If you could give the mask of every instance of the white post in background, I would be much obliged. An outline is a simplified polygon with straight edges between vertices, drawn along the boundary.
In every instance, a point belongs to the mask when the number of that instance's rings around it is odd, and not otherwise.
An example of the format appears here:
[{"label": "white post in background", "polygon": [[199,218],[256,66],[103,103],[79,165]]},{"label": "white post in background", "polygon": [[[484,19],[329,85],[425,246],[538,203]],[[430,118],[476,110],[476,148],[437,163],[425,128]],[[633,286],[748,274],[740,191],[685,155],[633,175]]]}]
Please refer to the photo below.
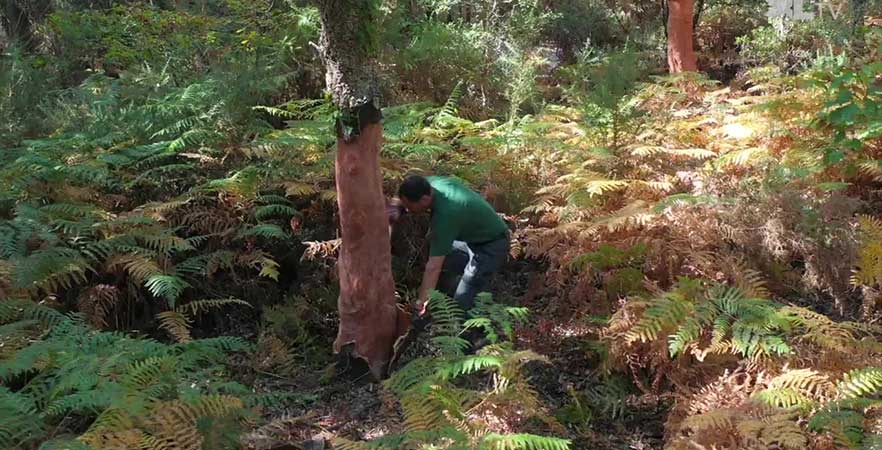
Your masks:
[{"label": "white post in background", "polygon": [[814,13],[805,10],[806,6],[809,6],[811,0],[768,0],[769,5],[769,9],[767,14],[769,18],[774,18],[781,17],[792,20],[809,20],[814,17]]}]

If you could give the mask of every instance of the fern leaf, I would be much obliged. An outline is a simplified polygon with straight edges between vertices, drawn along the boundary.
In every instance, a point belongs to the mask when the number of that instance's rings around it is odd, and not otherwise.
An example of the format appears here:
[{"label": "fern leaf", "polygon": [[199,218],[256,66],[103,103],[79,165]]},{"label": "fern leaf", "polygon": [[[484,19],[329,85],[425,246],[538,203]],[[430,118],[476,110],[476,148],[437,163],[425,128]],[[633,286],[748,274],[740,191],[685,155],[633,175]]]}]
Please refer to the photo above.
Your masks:
[{"label": "fern leaf", "polygon": [[145,286],[155,297],[164,298],[168,303],[169,307],[174,308],[177,300],[185,289],[190,287],[189,283],[179,277],[172,275],[152,275],[146,281]]},{"label": "fern leaf", "polygon": [[191,316],[195,316],[209,311],[213,309],[221,308],[232,305],[244,306],[251,307],[251,304],[242,300],[230,297],[231,298],[219,299],[209,299],[197,300],[189,302],[176,308],[176,311]]},{"label": "fern leaf", "polygon": [[627,180],[593,180],[588,182],[587,182],[584,189],[588,193],[590,198],[596,195],[602,195],[608,192],[619,190],[627,187],[632,183]]},{"label": "fern leaf", "polygon": [[501,367],[504,361],[500,358],[495,356],[477,355],[473,355],[454,360],[440,368],[438,373],[442,379],[446,380],[458,377],[462,375],[474,373],[492,367]]},{"label": "fern leaf", "polygon": [[499,434],[493,433],[483,437],[483,443],[492,449],[497,450],[569,450],[571,441],[564,439],[549,437],[538,436],[529,434]]},{"label": "fern leaf", "polygon": [[259,224],[243,229],[238,236],[242,237],[258,237],[271,238],[283,240],[288,238],[288,236],[278,225],[270,224]]},{"label": "fern leaf", "polygon": [[644,313],[643,318],[626,334],[626,342],[631,343],[638,341],[643,342],[648,342],[657,339],[662,331],[666,329],[670,329],[682,323],[693,308],[691,303],[678,293],[670,293],[660,298],[654,300],[652,304]]},{"label": "fern leaf", "polygon": [[837,386],[838,397],[846,399],[861,397],[876,393],[882,386],[882,368],[868,367],[869,368],[855,369],[845,374]]},{"label": "fern leaf", "polygon": [[275,217],[288,218],[296,214],[296,210],[290,206],[278,204],[272,204],[257,208],[254,213],[256,218],[259,220],[264,220]]},{"label": "fern leaf", "polygon": [[164,330],[174,337],[177,342],[185,343],[192,341],[190,330],[191,320],[185,315],[178,311],[165,311],[157,314],[156,316],[160,324],[160,328]]},{"label": "fern leaf", "polygon": [[812,400],[807,397],[797,389],[789,388],[768,388],[754,394],[754,398],[767,405],[779,408],[787,409],[789,408],[807,406],[813,404]]}]

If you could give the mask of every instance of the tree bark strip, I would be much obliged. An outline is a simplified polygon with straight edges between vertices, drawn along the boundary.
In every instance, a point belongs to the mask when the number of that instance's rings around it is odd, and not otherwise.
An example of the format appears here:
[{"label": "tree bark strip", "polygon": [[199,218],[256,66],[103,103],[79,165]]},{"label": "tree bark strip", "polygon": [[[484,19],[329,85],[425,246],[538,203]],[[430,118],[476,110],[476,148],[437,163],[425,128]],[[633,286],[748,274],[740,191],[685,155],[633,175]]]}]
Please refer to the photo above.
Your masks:
[{"label": "tree bark strip", "polygon": [[670,73],[674,74],[689,71],[698,71],[696,55],[694,51],[693,38],[694,0],[671,0],[667,3],[669,7],[668,24],[668,61]]},{"label": "tree bark strip", "polygon": [[383,130],[379,105],[379,87],[375,70],[377,46],[378,4],[375,0],[323,0],[319,2],[322,24],[321,53],[326,69],[326,84],[341,115],[336,124],[337,142],[336,181],[342,243],[338,263],[340,294],[338,299],[339,327],[333,350],[342,356],[365,359],[375,377],[384,378],[387,374],[396,339],[407,331],[410,318],[397,307],[391,265],[391,247],[379,159]]},{"label": "tree bark strip", "polygon": [[350,344],[353,356],[365,358],[375,376],[382,377],[391,358],[393,345],[398,335],[398,309],[395,302],[394,284],[391,272],[391,252],[379,159],[382,137],[382,124],[375,123],[366,126],[354,140],[338,139],[336,163],[336,178],[342,235],[342,243],[339,260],[340,295],[338,301],[340,324],[334,350],[338,353]]}]

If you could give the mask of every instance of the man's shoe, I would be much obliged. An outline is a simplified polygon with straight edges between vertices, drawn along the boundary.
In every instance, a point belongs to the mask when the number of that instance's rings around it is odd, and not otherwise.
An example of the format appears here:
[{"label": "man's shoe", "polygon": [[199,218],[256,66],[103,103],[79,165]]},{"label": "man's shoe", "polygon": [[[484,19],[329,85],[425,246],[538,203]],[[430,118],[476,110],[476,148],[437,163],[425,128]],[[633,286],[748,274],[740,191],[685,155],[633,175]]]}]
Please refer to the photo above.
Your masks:
[{"label": "man's shoe", "polygon": [[462,337],[470,343],[469,347],[466,352],[466,354],[472,354],[476,353],[479,349],[489,344],[489,340],[485,337],[483,332],[479,329],[473,328],[472,329],[466,330]]},{"label": "man's shoe", "polygon": [[484,337],[480,337],[476,339],[471,341],[471,352],[473,353],[477,353],[477,351],[486,346],[490,344],[490,341]]}]

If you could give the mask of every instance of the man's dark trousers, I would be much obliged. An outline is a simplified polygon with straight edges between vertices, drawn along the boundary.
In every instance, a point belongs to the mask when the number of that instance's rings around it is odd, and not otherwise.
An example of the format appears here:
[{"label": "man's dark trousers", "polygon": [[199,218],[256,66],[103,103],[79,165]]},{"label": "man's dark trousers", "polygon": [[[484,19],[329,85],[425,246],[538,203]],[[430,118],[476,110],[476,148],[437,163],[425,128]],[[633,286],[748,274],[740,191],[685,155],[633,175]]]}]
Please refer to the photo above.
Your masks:
[{"label": "man's dark trousers", "polygon": [[492,275],[500,270],[506,260],[510,250],[510,235],[506,234],[498,239],[483,243],[468,243],[461,241],[454,241],[452,251],[445,258],[440,278],[438,284],[438,290],[453,298],[466,313],[473,307],[477,294],[485,290]]}]

